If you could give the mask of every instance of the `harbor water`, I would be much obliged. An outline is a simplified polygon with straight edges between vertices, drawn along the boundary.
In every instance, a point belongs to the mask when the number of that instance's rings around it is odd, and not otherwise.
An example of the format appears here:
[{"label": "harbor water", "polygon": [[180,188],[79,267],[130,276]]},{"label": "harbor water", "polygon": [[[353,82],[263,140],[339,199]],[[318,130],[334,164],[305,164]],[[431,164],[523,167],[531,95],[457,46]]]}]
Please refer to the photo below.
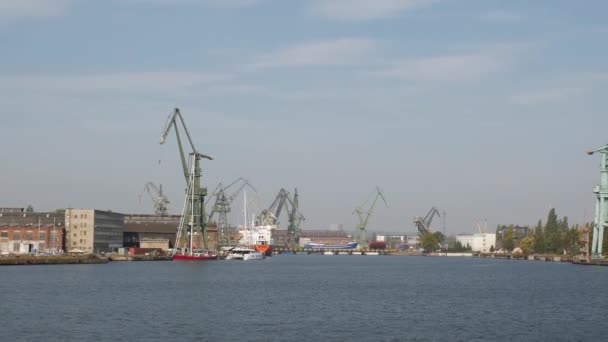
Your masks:
[{"label": "harbor water", "polygon": [[608,339],[608,267],[577,266],[565,263],[434,257],[282,255],[260,261],[170,262],[139,262],[92,265],[14,266],[0,268],[0,311],[2,318],[0,341],[365,341],[598,341]]}]

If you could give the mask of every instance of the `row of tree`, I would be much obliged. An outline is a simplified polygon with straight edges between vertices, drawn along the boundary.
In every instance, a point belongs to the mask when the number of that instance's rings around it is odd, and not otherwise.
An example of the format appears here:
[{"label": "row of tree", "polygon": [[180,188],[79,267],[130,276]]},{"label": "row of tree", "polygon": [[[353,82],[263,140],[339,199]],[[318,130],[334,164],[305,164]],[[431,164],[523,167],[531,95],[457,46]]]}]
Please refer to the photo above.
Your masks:
[{"label": "row of tree", "polygon": [[[511,251],[517,247],[521,249],[523,254],[561,254],[576,255],[581,254],[581,250],[584,246],[582,240],[584,231],[578,225],[570,226],[567,215],[559,219],[554,208],[549,211],[545,225],[540,219],[533,231],[523,232],[512,225],[508,226],[498,226],[497,231],[497,239],[501,244],[501,248],[507,251]],[[420,239],[420,245],[425,251],[430,252],[442,249],[447,238],[440,232],[434,232],[423,234]],[[447,249],[452,252],[471,252],[470,246],[463,246],[457,239],[448,239],[448,244]],[[603,246],[604,255],[608,255],[608,230],[604,231]],[[593,231],[590,224],[586,224],[585,228],[590,231],[589,241],[592,241],[593,235]]]},{"label": "row of tree", "polygon": [[[574,255],[581,254],[581,248],[584,248],[582,241],[584,231],[577,225],[569,226],[568,217],[565,216],[561,219],[559,219],[554,208],[550,209],[545,225],[540,219],[533,232],[529,232],[527,236],[517,236],[513,230],[512,225],[507,229],[502,240],[502,248],[508,251],[510,251],[517,247],[521,249],[523,254],[543,254],[547,253],[554,254],[563,254]],[[604,240],[604,253],[608,252],[606,248],[608,245]],[[591,225],[586,223],[585,228],[590,229]]]}]

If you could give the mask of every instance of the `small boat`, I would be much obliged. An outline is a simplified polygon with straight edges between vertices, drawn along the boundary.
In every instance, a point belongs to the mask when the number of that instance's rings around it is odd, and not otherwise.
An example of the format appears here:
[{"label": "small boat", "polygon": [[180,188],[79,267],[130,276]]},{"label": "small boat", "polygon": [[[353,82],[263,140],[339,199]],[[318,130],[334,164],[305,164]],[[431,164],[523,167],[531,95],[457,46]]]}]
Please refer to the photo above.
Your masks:
[{"label": "small boat", "polygon": [[264,255],[254,249],[247,247],[236,247],[231,249],[227,256],[226,255],[226,260],[241,260],[245,261],[252,260],[260,260],[264,259]]},{"label": "small boat", "polygon": [[331,251],[327,251],[323,252],[323,255],[335,255],[335,252]]}]

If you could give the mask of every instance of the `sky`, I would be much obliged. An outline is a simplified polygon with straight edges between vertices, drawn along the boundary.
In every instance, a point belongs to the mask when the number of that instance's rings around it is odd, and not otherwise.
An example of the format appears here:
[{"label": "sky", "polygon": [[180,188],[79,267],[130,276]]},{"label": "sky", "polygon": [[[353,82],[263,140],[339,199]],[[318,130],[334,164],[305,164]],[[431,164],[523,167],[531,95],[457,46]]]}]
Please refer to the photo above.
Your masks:
[{"label": "sky", "polygon": [[[363,204],[377,185],[383,190],[390,206],[378,205],[367,228],[372,231],[414,232],[413,216],[424,216],[433,205],[445,213],[446,233],[476,232],[476,223],[486,220],[490,231],[499,224],[535,225],[553,207],[572,224],[591,220],[594,201],[592,186],[599,181],[599,159],[584,152],[608,144],[607,92],[608,88],[607,1],[543,0],[141,0],[0,0],[0,141],[3,145],[0,172],[0,207],[24,207],[31,203],[37,211],[69,207],[105,209],[126,213],[152,213],[152,203],[142,189],[147,181],[163,184],[174,214],[181,210],[185,185],[173,131],[164,145],[158,143],[168,115],[179,106],[198,150],[216,159],[203,162],[203,181],[211,191],[220,182],[227,183],[244,176],[257,188],[258,209],[269,205],[281,188],[298,189],[304,229],[324,229],[340,223],[348,231],[358,224],[352,210]],[[241,223],[240,204],[235,202],[230,222]],[[442,231],[444,222],[437,218],[432,227]]]}]

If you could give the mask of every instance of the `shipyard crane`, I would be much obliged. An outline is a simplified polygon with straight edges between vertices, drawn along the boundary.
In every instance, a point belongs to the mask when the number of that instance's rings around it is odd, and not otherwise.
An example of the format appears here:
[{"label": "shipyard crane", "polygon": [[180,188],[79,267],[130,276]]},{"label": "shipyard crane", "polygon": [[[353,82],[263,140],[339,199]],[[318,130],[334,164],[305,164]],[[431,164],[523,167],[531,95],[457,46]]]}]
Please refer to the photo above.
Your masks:
[{"label": "shipyard crane", "polygon": [[434,215],[441,216],[437,208],[436,207],[432,207],[424,218],[417,216],[414,218],[414,222],[418,231],[421,236],[425,234],[430,232],[430,226]]},{"label": "shipyard crane", "polygon": [[[217,223],[219,232],[223,238],[228,237],[228,242],[230,241],[229,237],[231,236],[230,231],[228,231],[228,224],[227,215],[231,210],[231,206],[236,198],[245,187],[249,187],[257,194],[257,190],[251,185],[249,181],[241,177],[226,186],[221,183],[220,182],[208,200],[215,198],[214,203],[208,216],[208,221],[211,222],[215,213],[219,214]],[[227,192],[234,186],[238,186],[236,190],[230,193]]]},{"label": "shipyard crane", "polygon": [[[375,208],[377,202],[380,197],[388,208],[388,203],[383,193],[378,186],[376,189],[370,195],[366,201],[362,205],[358,207],[354,210],[353,214],[357,214],[359,220],[359,224],[357,225],[357,229],[359,229],[359,248],[364,249],[368,248],[367,240],[367,236],[366,229],[370,218]],[[371,204],[368,210],[364,209],[365,205],[370,202],[371,199]]]},{"label": "shipyard crane", "polygon": [[[213,160],[213,158],[207,155],[198,152],[195,146],[181,114],[178,108],[175,108],[173,112],[168,118],[160,140],[160,145],[164,144],[172,128],[174,129],[178,145],[180,158],[182,163],[183,172],[186,182],[188,188],[184,216],[193,217],[192,223],[182,219],[181,227],[179,228],[192,234],[196,235],[196,247],[208,249],[208,244],[205,213],[204,206],[204,198],[207,193],[207,188],[201,187],[201,173],[200,160],[203,159]],[[180,125],[186,136],[191,149],[189,153],[193,164],[191,169],[189,167],[180,135]],[[176,245],[180,245],[184,246],[186,237],[184,233],[182,237],[183,241],[176,241]]]},{"label": "shipyard crane", "polygon": [[594,187],[593,191],[596,197],[594,220],[593,227],[593,235],[591,251],[592,258],[596,259],[603,258],[603,240],[604,232],[608,227],[608,145],[596,149],[586,153],[592,156],[595,152],[601,154],[600,167],[600,184],[595,186]]},{"label": "shipyard crane", "polygon": [[167,216],[169,211],[168,206],[170,203],[169,199],[163,194],[162,183],[158,186],[152,182],[147,182],[144,187],[144,191],[148,193],[153,203],[154,209],[155,214],[159,216]]},{"label": "shipyard crane", "polygon": [[288,239],[287,244],[292,248],[297,246],[299,242],[300,228],[301,223],[305,220],[299,209],[299,197],[297,189],[295,189],[293,199],[290,194],[290,193],[283,188],[282,187],[270,206],[262,211],[257,220],[260,225],[267,225],[272,226],[276,229],[279,223],[278,219],[281,213],[284,209],[288,217],[288,224],[287,231]]}]

